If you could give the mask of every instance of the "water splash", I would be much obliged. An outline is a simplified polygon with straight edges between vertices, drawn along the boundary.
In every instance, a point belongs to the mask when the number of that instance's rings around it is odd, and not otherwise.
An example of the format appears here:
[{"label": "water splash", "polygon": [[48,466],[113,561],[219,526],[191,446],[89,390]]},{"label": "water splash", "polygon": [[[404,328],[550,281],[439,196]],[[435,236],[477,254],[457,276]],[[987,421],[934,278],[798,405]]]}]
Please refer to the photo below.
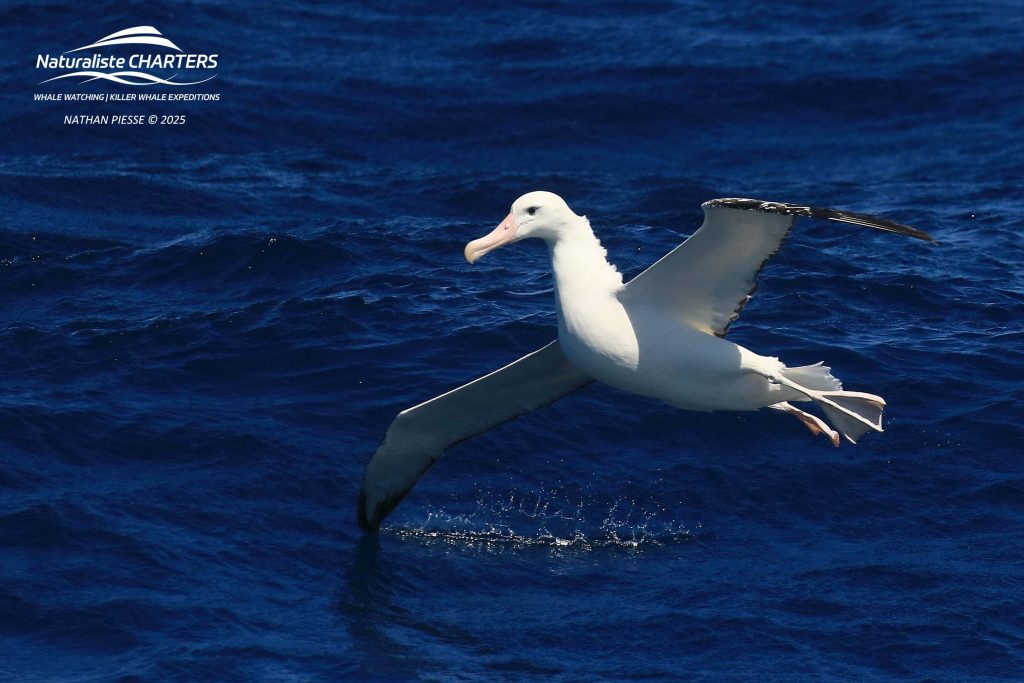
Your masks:
[{"label": "water splash", "polygon": [[490,549],[542,547],[588,551],[610,548],[636,550],[695,540],[701,531],[701,523],[690,526],[673,518],[672,511],[657,501],[640,502],[635,498],[619,498],[612,501],[571,498],[553,491],[523,494],[512,491],[505,497],[484,494],[475,502],[476,508],[468,513],[453,512],[443,508],[428,511],[426,521],[397,527],[389,532],[401,538],[425,542]]}]

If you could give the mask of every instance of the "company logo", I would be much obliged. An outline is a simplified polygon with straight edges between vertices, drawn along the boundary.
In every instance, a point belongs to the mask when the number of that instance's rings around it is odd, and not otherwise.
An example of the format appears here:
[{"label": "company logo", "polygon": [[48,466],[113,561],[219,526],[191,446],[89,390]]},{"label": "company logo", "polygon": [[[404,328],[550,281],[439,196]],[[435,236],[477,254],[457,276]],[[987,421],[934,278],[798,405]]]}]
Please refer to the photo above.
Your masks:
[{"label": "company logo", "polygon": [[[122,85],[141,86],[156,84],[174,86],[193,86],[216,78],[216,73],[199,80],[176,80],[183,70],[193,74],[204,75],[218,66],[218,54],[186,53],[152,26],[136,26],[112,33],[92,43],[65,52],[55,57],[48,54],[37,54],[36,69],[67,71],[44,80],[38,84],[77,78],[79,85],[99,80],[111,81]],[[126,55],[129,46],[146,46],[142,49],[136,48]],[[86,55],[71,55],[88,50],[93,52]],[[152,50],[161,47],[161,52]]]}]

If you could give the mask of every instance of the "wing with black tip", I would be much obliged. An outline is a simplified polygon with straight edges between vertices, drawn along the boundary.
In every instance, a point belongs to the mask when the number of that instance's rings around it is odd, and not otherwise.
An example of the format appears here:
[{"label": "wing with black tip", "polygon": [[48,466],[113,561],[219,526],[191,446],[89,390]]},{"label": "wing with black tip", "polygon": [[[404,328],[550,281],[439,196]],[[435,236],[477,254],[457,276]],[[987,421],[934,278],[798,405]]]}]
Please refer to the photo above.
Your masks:
[{"label": "wing with black tip", "polygon": [[758,274],[781,246],[797,218],[808,217],[853,224],[905,235],[928,241],[934,241],[927,233],[895,222],[863,214],[825,208],[738,198],[713,199],[702,205],[705,213],[704,223],[690,238],[628,283],[620,296],[626,301],[638,302],[655,307],[701,331],[722,337],[755,292]]},{"label": "wing with black tip", "polygon": [[558,342],[554,342],[494,372],[400,413],[388,428],[384,441],[367,466],[359,498],[357,515],[360,526],[366,531],[376,531],[382,521],[401,501],[421,476],[451,446],[554,401],[591,382],[591,378],[574,367],[564,355]]}]

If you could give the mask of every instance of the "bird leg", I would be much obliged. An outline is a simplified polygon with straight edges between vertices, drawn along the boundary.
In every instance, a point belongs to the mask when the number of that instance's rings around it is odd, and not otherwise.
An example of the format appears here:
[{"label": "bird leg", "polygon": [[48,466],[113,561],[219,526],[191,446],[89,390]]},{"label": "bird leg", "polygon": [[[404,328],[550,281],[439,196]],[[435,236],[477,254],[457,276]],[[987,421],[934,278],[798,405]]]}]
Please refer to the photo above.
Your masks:
[{"label": "bird leg", "polygon": [[769,408],[779,410],[792,415],[802,422],[814,435],[821,434],[825,434],[836,448],[840,443],[840,436],[838,432],[832,429],[821,419],[813,415],[798,409],[787,402],[781,402],[768,406]]}]

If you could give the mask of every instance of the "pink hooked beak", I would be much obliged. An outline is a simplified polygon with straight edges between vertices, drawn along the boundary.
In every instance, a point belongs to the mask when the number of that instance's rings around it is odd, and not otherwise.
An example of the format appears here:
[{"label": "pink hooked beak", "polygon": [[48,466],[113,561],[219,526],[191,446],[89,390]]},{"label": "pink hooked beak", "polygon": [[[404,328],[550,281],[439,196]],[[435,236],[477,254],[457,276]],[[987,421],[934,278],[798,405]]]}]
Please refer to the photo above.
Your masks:
[{"label": "pink hooked beak", "polygon": [[465,258],[471,264],[475,263],[479,258],[503,245],[512,241],[516,238],[517,224],[511,211],[500,224],[488,235],[472,241],[467,244],[464,251]]}]

